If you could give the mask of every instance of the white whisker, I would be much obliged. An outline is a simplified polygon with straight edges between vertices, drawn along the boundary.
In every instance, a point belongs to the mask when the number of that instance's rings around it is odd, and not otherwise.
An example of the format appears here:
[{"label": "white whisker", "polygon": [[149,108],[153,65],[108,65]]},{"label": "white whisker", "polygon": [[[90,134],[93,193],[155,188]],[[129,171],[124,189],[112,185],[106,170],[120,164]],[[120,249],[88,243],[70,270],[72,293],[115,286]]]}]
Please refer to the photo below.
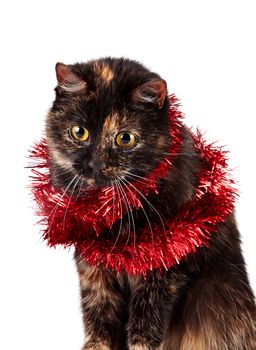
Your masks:
[{"label": "white whisker", "polygon": [[135,224],[132,211],[130,204],[128,200],[128,198],[122,186],[122,181],[120,177],[119,179],[120,189],[122,192],[124,196],[124,199],[127,211],[128,222],[129,228],[129,232],[128,237],[126,241],[126,246],[128,243],[130,238],[131,228],[131,222],[132,220],[132,224],[134,233],[134,236],[136,232],[135,225]]},{"label": "white whisker", "polygon": [[119,199],[121,213],[121,217],[120,222],[118,234],[113,246],[112,247],[109,253],[110,254],[112,252],[116,245],[120,235],[122,228],[123,220],[122,215],[123,217],[122,201],[118,187],[116,187]]},{"label": "white whisker", "polygon": [[[151,223],[147,214],[145,210],[143,205],[141,203],[141,208],[145,216],[147,221],[150,228],[152,239],[153,246],[155,244],[154,240],[154,236]],[[128,186],[123,182],[124,181],[129,185],[131,185],[129,181],[124,179],[122,180],[120,178],[120,180],[124,185],[130,192],[133,197],[134,199],[135,197],[134,195]]]},{"label": "white whisker", "polygon": [[[82,180],[80,184],[79,190],[76,196],[76,198],[77,200],[80,195],[81,191],[81,190],[83,186],[84,182],[84,178],[82,178]],[[80,180],[82,176],[81,174],[80,178]]]},{"label": "white whisker", "polygon": [[[55,217],[57,209],[60,203],[63,198],[74,181],[77,179],[78,175],[75,175],[71,180],[69,183],[66,187],[63,193],[59,199],[57,203],[48,216],[50,218],[52,216],[51,221],[49,225],[49,227],[47,231],[48,234],[50,232],[54,217]],[[53,214],[53,216],[51,215]]]},{"label": "white whisker", "polygon": [[146,184],[146,181],[151,181],[150,179],[144,178],[141,176],[137,175],[133,173],[131,173],[127,171],[123,171],[124,174],[127,174],[132,176],[143,180],[144,181],[137,180],[135,181],[139,181],[138,182]]},{"label": "white whisker", "polygon": [[149,200],[140,192],[142,191],[139,191],[137,187],[132,184],[132,183],[127,180],[128,179],[123,178],[123,180],[127,182],[131,187],[135,189],[148,204],[156,213],[158,216],[161,222],[163,228],[165,231],[165,227],[163,221],[163,220],[160,214],[157,210],[153,205],[153,204],[149,202]]},{"label": "white whisker", "polygon": [[111,185],[113,189],[113,194],[112,201],[113,199],[112,208],[112,221],[110,226],[109,231],[110,232],[113,226],[114,222],[114,218],[116,210],[115,199],[116,192],[115,189],[115,183],[111,178]]},{"label": "white whisker", "polygon": [[71,192],[67,206],[65,212],[63,220],[63,229],[65,229],[65,225],[66,217],[70,203],[74,192],[76,187],[79,182],[79,179],[80,181],[82,175],[80,175],[77,179],[77,180],[73,186],[72,192]]}]

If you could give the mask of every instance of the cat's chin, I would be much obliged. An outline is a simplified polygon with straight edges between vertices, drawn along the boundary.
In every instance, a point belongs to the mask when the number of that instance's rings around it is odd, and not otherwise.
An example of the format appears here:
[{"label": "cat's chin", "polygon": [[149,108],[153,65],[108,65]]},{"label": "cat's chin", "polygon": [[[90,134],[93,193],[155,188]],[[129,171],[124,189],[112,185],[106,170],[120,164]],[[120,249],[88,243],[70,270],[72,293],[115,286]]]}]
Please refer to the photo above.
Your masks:
[{"label": "cat's chin", "polygon": [[94,179],[88,178],[90,179],[85,179],[85,183],[86,187],[89,187],[87,188],[91,187],[95,187],[96,186],[96,182],[95,179]]},{"label": "cat's chin", "polygon": [[88,178],[84,180],[84,188],[85,190],[89,190],[98,189],[106,187],[111,187],[111,181],[106,179],[98,179],[96,180],[92,178]]}]

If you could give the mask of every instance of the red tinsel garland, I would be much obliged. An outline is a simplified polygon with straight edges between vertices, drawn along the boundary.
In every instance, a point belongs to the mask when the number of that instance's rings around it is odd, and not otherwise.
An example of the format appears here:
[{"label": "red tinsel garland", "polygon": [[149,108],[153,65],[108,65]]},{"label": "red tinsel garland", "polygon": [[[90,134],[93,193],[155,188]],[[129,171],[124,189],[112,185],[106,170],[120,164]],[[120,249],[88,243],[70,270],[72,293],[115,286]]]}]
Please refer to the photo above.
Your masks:
[{"label": "red tinsel garland", "polygon": [[[171,265],[179,263],[181,259],[196,251],[197,247],[207,244],[212,233],[216,232],[218,224],[224,221],[231,212],[233,208],[236,195],[232,180],[228,173],[226,152],[221,149],[205,142],[199,132],[195,134],[191,133],[195,142],[195,147],[204,162],[204,168],[199,175],[199,182],[193,200],[185,205],[176,217],[151,227],[147,225],[137,233],[131,232],[129,239],[104,238],[101,234],[106,230],[111,229],[112,225],[128,211],[128,207],[123,197],[113,199],[116,193],[112,187],[89,190],[78,198],[68,196],[64,190],[60,192],[55,190],[51,183],[49,171],[50,158],[45,140],[36,145],[31,152],[31,157],[36,160],[33,166],[32,191],[37,204],[37,214],[43,218],[39,221],[46,226],[43,236],[51,247],[61,243],[65,247],[74,245],[89,265],[100,265],[118,271],[124,270],[131,274],[146,274],[147,270],[158,269],[168,269]],[[170,156],[163,159],[153,171],[141,181],[135,181],[123,188],[131,208],[138,209],[142,207],[142,198],[153,192],[157,193],[158,176],[163,177],[171,170],[172,162],[178,153],[182,143],[180,118],[183,116],[179,110],[176,98],[173,94],[170,98],[170,135],[171,143],[169,151]]]}]

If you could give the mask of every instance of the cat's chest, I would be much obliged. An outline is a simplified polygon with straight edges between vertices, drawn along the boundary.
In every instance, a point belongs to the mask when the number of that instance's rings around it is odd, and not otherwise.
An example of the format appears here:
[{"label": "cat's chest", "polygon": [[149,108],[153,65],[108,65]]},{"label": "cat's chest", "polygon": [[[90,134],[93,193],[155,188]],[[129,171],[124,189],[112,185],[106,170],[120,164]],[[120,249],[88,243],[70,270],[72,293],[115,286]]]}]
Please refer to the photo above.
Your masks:
[{"label": "cat's chest", "polygon": [[95,291],[107,289],[119,290],[123,296],[127,298],[135,291],[141,282],[143,277],[138,275],[130,275],[124,272],[118,273],[105,269],[100,268],[95,266],[91,266],[86,263],[77,253],[75,257],[80,279],[80,282],[84,288],[95,290]]},{"label": "cat's chest", "polygon": [[121,292],[127,301],[136,290],[140,284],[141,282],[141,278],[143,277],[136,275],[131,275],[124,273],[120,274],[119,273],[116,277],[118,283],[120,287]]}]

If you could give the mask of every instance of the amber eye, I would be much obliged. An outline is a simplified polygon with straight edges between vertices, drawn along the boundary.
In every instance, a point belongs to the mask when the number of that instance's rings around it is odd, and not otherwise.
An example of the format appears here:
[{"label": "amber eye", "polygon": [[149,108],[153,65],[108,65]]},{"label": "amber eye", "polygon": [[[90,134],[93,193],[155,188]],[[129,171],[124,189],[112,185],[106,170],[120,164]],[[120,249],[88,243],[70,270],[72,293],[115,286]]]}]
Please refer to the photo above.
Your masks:
[{"label": "amber eye", "polygon": [[119,133],[116,137],[116,143],[121,147],[126,148],[130,148],[134,147],[136,143],[136,139],[135,135],[129,132],[124,131],[124,132]]},{"label": "amber eye", "polygon": [[72,126],[70,129],[70,134],[72,138],[78,141],[86,141],[89,137],[89,133],[88,129],[85,128],[80,126]]}]

